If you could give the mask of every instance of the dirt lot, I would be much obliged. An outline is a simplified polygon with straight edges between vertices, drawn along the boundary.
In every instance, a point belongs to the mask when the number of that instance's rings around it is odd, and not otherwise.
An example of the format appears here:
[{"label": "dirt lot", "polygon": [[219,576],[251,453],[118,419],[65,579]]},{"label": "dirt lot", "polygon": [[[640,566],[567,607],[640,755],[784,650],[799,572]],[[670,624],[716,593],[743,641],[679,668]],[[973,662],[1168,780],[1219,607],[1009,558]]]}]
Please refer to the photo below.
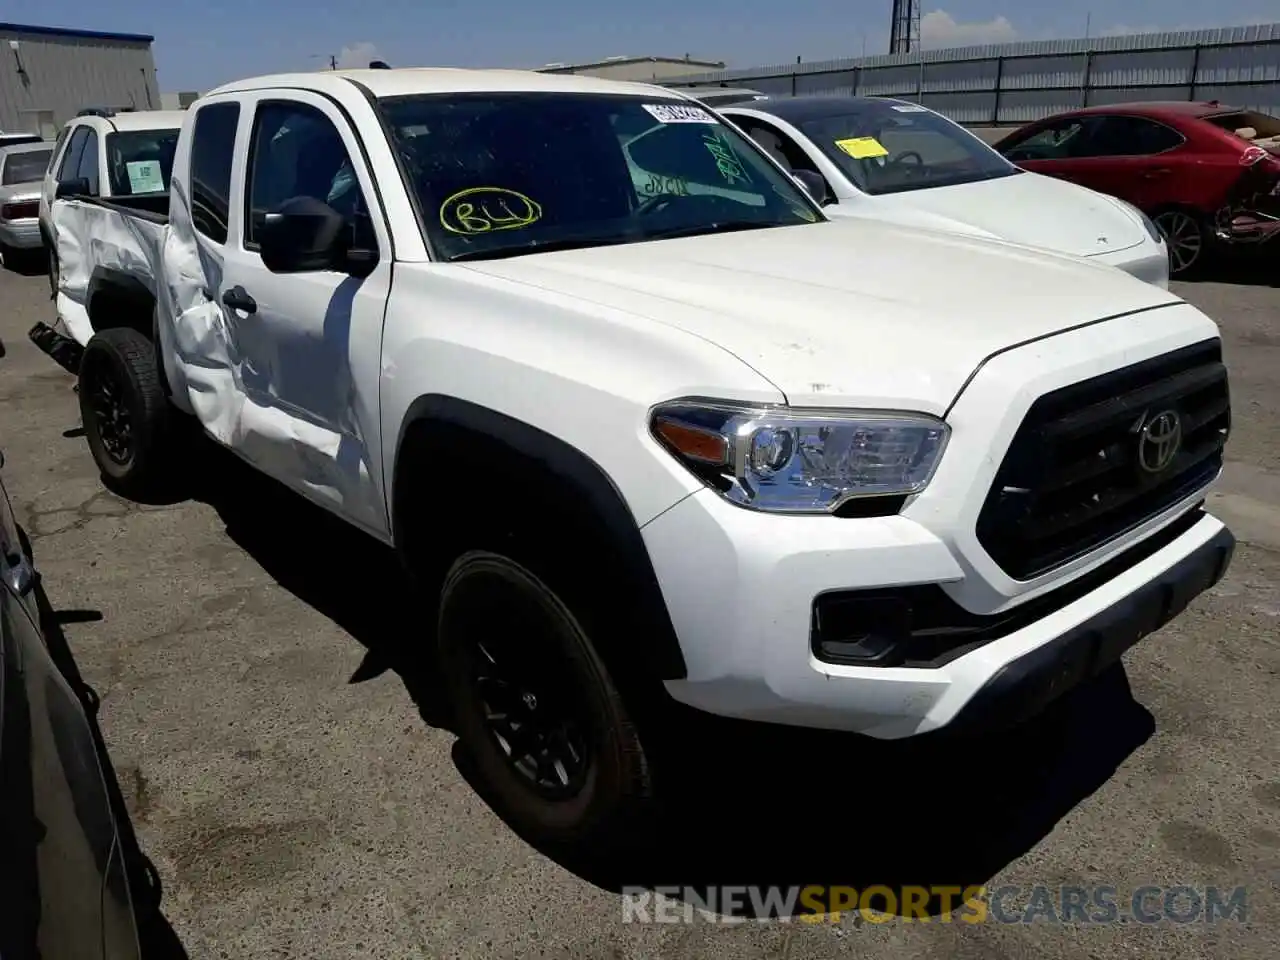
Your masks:
[{"label": "dirt lot", "polygon": [[[0,332],[10,351],[0,363],[0,442],[7,457],[6,478],[56,608],[69,612],[67,633],[82,671],[101,696],[103,724],[140,836],[165,881],[165,911],[191,957],[411,957],[960,958],[1212,957],[1233,960],[1273,958],[1280,939],[1280,411],[1280,289],[1260,283],[1205,282],[1178,289],[1223,324],[1237,416],[1229,468],[1214,504],[1243,541],[1228,579],[1169,628],[1138,646],[1118,669],[1040,724],[956,754],[874,749],[856,739],[708,724],[691,743],[703,776],[653,860],[585,878],[527,846],[481,800],[464,775],[429,684],[409,665],[424,622],[384,551],[224,458],[209,458],[198,501],[148,507],[123,502],[102,490],[81,437],[71,380],[25,340],[31,323],[51,317],[46,280],[0,272]],[[1245,922],[1070,925],[939,922],[625,925],[617,882],[807,884],[1110,885],[1123,906],[1141,885],[1248,886]]]}]

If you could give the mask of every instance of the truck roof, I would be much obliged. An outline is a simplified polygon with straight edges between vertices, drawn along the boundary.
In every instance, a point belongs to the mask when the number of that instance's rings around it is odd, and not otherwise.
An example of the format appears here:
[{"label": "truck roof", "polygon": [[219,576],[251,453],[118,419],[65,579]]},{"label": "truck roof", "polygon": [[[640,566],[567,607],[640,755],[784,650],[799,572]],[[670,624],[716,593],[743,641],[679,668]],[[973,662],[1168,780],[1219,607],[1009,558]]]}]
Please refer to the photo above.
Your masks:
[{"label": "truck roof", "polygon": [[101,130],[109,131],[113,130],[121,132],[166,129],[177,129],[182,126],[185,116],[185,111],[130,111],[116,113],[109,117],[103,117],[95,115],[85,115],[76,117],[72,122],[80,124],[89,124]]},{"label": "truck roof", "polygon": [[445,93],[484,92],[549,92],[614,94],[684,99],[686,94],[654,85],[610,80],[574,75],[557,75],[524,70],[447,68],[399,68],[395,69],[367,69],[296,73],[262,76],[229,83],[210,91],[208,95],[284,87],[319,90],[327,86],[330,78],[340,78],[355,82],[367,88],[377,97]]}]

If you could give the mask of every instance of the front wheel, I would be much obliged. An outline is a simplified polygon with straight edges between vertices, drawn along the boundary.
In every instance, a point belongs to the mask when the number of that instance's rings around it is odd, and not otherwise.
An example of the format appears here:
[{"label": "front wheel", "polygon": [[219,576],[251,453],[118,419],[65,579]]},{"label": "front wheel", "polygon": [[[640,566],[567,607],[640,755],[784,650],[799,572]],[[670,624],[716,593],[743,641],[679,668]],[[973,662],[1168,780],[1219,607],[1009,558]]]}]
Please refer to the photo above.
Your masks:
[{"label": "front wheel", "polygon": [[79,401],[82,423],[93,458],[109,487],[130,498],[141,498],[155,492],[165,478],[168,458],[164,446],[169,433],[170,411],[153,344],[139,332],[126,328],[115,328],[96,333],[85,347],[79,373]]},{"label": "front wheel", "polygon": [[1210,232],[1202,219],[1187,211],[1174,209],[1165,211],[1156,215],[1152,220],[1165,237],[1169,252],[1171,276],[1185,275],[1202,263],[1209,243]]},{"label": "front wheel", "polygon": [[440,664],[453,700],[458,735],[501,813],[530,841],[595,855],[633,845],[644,835],[640,828],[649,822],[652,788],[649,766],[634,725],[604,665],[580,621],[548,586],[511,558],[475,550],[456,560],[444,582],[439,612]]}]

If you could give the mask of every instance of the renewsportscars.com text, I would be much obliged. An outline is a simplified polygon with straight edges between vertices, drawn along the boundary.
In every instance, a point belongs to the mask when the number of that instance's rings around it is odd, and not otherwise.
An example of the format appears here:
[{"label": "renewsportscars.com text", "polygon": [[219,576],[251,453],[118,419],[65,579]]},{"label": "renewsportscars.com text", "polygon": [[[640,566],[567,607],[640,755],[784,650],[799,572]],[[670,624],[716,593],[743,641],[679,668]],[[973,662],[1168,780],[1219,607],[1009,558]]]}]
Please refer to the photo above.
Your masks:
[{"label": "renewsportscars.com text", "polygon": [[720,886],[716,887],[625,887],[622,892],[623,922],[671,924],[703,922],[792,921],[807,923],[832,923],[857,916],[868,922],[985,923],[1129,924],[1245,922],[1247,915],[1247,889],[1242,887],[1144,885],[1125,891],[1113,886],[956,886],[853,887],[812,885],[801,887]]}]

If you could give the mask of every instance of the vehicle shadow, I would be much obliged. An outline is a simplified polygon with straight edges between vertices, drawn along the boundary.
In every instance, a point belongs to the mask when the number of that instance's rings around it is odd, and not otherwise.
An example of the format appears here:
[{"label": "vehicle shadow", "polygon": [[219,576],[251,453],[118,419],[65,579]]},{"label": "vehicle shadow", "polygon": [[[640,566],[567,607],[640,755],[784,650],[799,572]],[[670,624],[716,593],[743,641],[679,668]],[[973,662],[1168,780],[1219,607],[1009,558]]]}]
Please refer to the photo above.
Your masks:
[{"label": "vehicle shadow", "polygon": [[[716,888],[795,889],[816,885],[857,889],[880,885],[896,891],[897,901],[875,900],[875,909],[901,914],[903,887],[953,888],[956,892],[945,909],[943,896],[930,895],[923,905],[930,916],[959,906],[959,891],[984,886],[1004,867],[1036,846],[1075,806],[1107,782],[1122,762],[1155,732],[1152,715],[1132,698],[1123,666],[1116,666],[1024,727],[984,738],[921,738],[915,742],[884,743],[852,735],[746,724],[700,716],[682,718],[683,757],[666,759],[669,803],[654,844],[630,861],[586,862],[548,854],[596,886],[625,894],[658,889],[701,910]],[[477,790],[464,755],[458,750],[454,761]],[[812,913],[803,903],[791,902],[781,915]],[[748,899],[741,915],[755,916]]]},{"label": "vehicle shadow", "polygon": [[423,607],[415,602],[412,586],[393,550],[354,529],[207,440],[200,439],[193,449],[201,468],[187,473],[198,478],[184,494],[211,506],[224,524],[227,536],[253,558],[274,581],[348,632],[367,652],[348,682],[357,683],[372,679],[390,670],[398,674],[426,723],[439,728],[449,728],[448,708],[429,654],[434,645],[421,629],[415,630],[412,646],[404,642],[406,623],[423,624]]},{"label": "vehicle shadow", "polygon": [[42,585],[37,585],[36,596],[42,630],[52,659],[83,705],[100,766],[122,851],[138,933],[141,960],[187,960],[189,954],[161,908],[163,892],[158,872],[140,846],[97,716],[101,700],[80,672],[62,628],[64,624],[97,622],[103,618],[99,611],[78,609],[54,610]]},{"label": "vehicle shadow", "polygon": [[[1132,697],[1123,667],[1117,666],[1020,729],[979,739],[921,738],[911,742],[883,743],[856,736],[740,723],[671,708],[659,767],[668,804],[655,841],[644,854],[601,863],[542,851],[588,881],[606,889],[725,886],[959,886],[984,885],[1008,863],[1035,847],[1074,806],[1098,789],[1154,731],[1153,717]],[[428,725],[450,729],[446,697],[421,638],[411,650],[398,641],[410,616],[420,621],[424,612],[392,552],[215,447],[194,497],[212,505],[226,526],[227,534],[285,588],[347,630],[368,652],[350,682],[360,682],[391,670],[399,675]],[[495,809],[462,749],[455,744],[454,761],[465,780]],[[942,902],[935,898],[927,908],[936,914]]]},{"label": "vehicle shadow", "polygon": [[26,277],[33,277],[46,274],[49,269],[49,263],[46,255],[42,249],[31,251],[15,251],[3,257],[3,268],[7,271]]}]

